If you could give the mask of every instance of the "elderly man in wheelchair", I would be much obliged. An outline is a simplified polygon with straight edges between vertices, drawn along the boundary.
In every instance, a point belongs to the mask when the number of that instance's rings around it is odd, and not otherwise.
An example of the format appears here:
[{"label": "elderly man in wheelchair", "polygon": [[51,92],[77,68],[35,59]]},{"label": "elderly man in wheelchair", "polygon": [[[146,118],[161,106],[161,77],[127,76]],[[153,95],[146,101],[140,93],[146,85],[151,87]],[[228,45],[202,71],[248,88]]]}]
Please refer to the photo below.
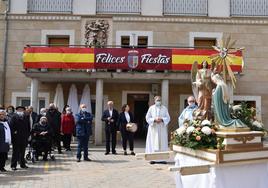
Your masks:
[{"label": "elderly man in wheelchair", "polygon": [[43,156],[43,160],[46,161],[49,153],[50,158],[53,160],[55,159],[53,155],[51,154],[52,140],[53,132],[51,128],[48,124],[47,118],[45,117],[41,117],[39,122],[35,124],[34,125],[31,132],[32,138],[31,145],[33,149],[33,156],[37,161],[39,156]]}]

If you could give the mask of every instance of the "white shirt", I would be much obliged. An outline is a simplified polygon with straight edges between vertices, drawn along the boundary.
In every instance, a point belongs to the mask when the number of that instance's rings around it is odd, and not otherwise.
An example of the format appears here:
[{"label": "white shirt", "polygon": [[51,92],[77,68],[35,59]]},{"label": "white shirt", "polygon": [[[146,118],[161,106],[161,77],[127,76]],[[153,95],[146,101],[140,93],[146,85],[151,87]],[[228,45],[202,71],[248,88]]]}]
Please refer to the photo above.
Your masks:
[{"label": "white shirt", "polygon": [[110,118],[111,116],[112,118],[112,112],[114,111],[109,109]]},{"label": "white shirt", "polygon": [[128,112],[124,112],[125,116],[126,119],[129,124],[130,121],[130,116]]}]

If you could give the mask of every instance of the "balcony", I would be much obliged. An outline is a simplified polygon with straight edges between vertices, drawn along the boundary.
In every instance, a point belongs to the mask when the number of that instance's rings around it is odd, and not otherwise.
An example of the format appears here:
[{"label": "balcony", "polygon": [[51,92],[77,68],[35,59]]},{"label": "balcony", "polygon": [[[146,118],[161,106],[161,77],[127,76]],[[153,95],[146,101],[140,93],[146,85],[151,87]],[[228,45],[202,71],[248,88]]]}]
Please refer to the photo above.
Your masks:
[{"label": "balcony", "polygon": [[231,0],[231,16],[268,16],[268,1],[266,0]]},{"label": "balcony", "polygon": [[32,12],[34,13],[38,12],[45,13],[49,13],[53,12],[58,13],[72,13],[73,5],[73,0],[28,0],[27,5],[28,12]]},{"label": "balcony", "polygon": [[163,11],[165,15],[184,15],[203,16],[207,16],[208,14],[208,0],[164,0],[163,3],[164,9]]},{"label": "balcony", "polygon": [[115,13],[130,14],[140,14],[141,12],[141,0],[97,0],[97,4],[96,11],[98,14],[111,14]]}]

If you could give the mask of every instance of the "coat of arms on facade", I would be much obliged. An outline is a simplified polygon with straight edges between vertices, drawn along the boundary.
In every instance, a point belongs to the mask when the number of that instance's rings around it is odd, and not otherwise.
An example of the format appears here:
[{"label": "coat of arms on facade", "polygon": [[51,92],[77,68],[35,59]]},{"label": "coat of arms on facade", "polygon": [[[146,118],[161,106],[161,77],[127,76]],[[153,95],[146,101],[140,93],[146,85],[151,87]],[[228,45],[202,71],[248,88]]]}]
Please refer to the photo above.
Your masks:
[{"label": "coat of arms on facade", "polygon": [[89,47],[103,47],[106,45],[107,45],[108,34],[109,24],[107,20],[96,20],[94,21],[87,21],[85,25],[85,45]]}]

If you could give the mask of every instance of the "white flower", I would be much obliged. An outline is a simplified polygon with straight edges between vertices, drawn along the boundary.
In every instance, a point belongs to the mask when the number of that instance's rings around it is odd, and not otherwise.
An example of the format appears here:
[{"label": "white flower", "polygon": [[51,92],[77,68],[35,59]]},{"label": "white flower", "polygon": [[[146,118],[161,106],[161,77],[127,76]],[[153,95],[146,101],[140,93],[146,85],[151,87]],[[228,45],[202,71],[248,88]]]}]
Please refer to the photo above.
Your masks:
[{"label": "white flower", "polygon": [[209,125],[211,125],[211,122],[208,120],[203,120],[201,123],[202,126]]},{"label": "white flower", "polygon": [[263,128],[263,124],[260,122],[256,120],[251,124],[254,126],[259,128]]},{"label": "white flower", "polygon": [[187,134],[190,134],[196,129],[192,126],[191,126],[187,128],[186,131]]},{"label": "white flower", "polygon": [[242,106],[240,105],[234,105],[232,108],[233,111],[237,111],[242,109]]},{"label": "white flower", "polygon": [[211,130],[208,126],[204,126],[201,130],[201,132],[202,132],[207,135],[210,135],[212,131]]},{"label": "white flower", "polygon": [[176,130],[176,133],[180,136],[186,132],[186,128],[183,126],[179,128]]}]

